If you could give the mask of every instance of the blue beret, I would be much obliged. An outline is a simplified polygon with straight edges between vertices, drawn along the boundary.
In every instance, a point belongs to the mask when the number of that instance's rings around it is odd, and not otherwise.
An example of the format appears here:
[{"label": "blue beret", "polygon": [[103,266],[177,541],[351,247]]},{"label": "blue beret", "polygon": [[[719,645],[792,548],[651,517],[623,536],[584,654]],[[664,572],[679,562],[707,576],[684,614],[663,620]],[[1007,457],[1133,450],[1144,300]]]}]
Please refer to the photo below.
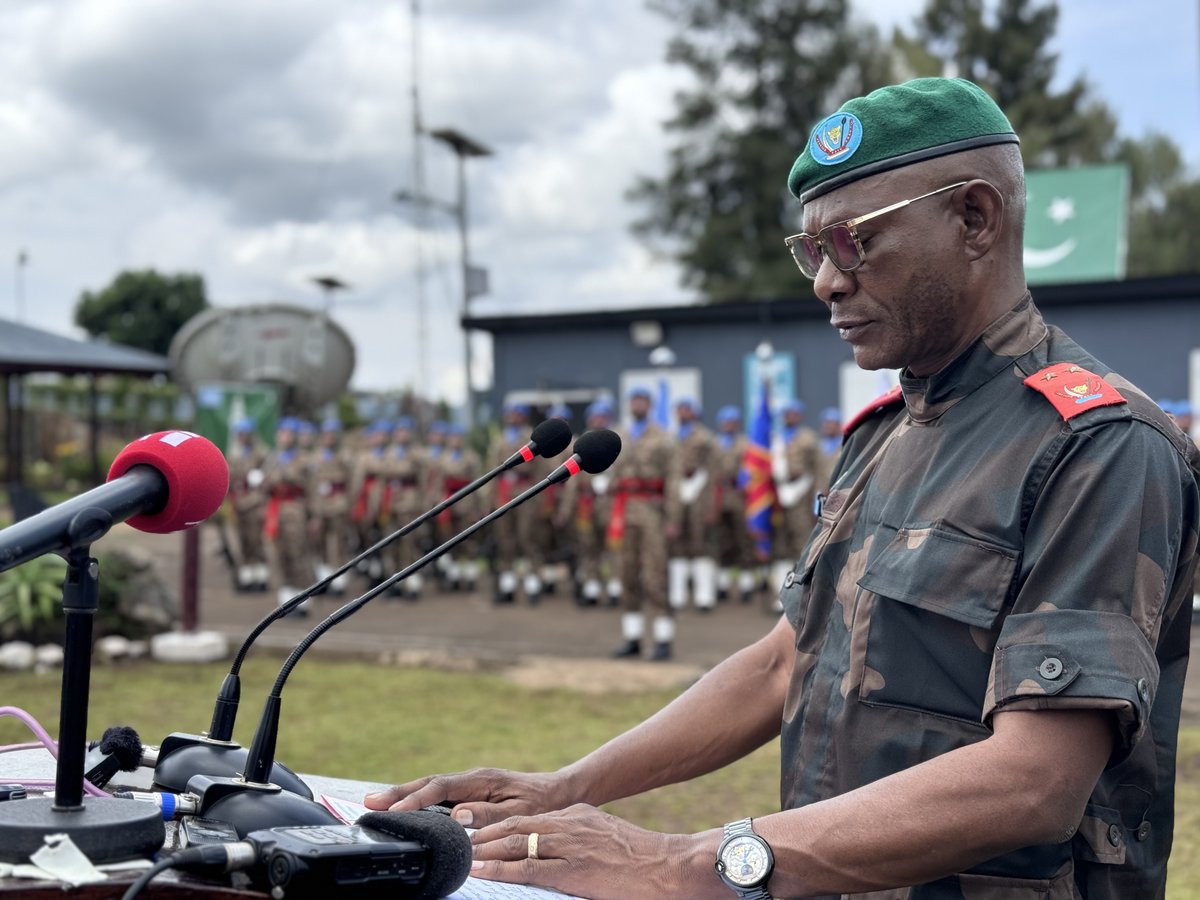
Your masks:
[{"label": "blue beret", "polygon": [[277,430],[283,430],[295,432],[299,427],[299,420],[293,417],[282,417],[277,424]]},{"label": "blue beret", "polygon": [[597,415],[606,416],[611,416],[614,411],[612,403],[606,399],[601,398],[593,401],[585,410],[585,418],[590,418]]},{"label": "blue beret", "polygon": [[445,431],[447,435],[456,436],[461,436],[466,434],[466,429],[464,425],[460,423],[445,423]]},{"label": "blue beret", "polygon": [[649,400],[653,399],[650,390],[643,386],[638,386],[631,389],[628,394],[628,399],[643,398]]},{"label": "blue beret", "polygon": [[530,409],[527,404],[520,402],[512,402],[504,405],[503,410],[504,413],[518,413],[524,415],[529,415]]},{"label": "blue beret", "polygon": [[392,425],[392,431],[402,429],[411,430],[413,427],[413,421],[411,417],[407,416],[401,416],[396,419]]},{"label": "blue beret", "polygon": [[380,418],[373,421],[366,430],[369,434],[389,433],[392,429],[391,422],[384,418]]},{"label": "blue beret", "polygon": [[321,426],[322,432],[341,432],[343,427],[341,422],[339,419],[330,417],[322,421]]},{"label": "blue beret", "polygon": [[311,422],[303,419],[298,419],[296,422],[296,430],[303,434],[315,434],[317,430],[316,426]]},{"label": "blue beret", "polygon": [[675,401],[675,407],[685,406],[699,415],[702,411],[700,405],[691,397],[686,396],[680,398]]},{"label": "blue beret", "polygon": [[571,409],[565,404],[559,403],[551,406],[546,412],[547,418],[561,418],[565,420],[570,421],[572,417]]},{"label": "blue beret", "polygon": [[448,423],[443,420],[434,420],[430,426],[430,433],[444,434],[447,433],[449,427]]},{"label": "blue beret", "polygon": [[739,421],[743,418],[740,408],[734,405],[727,405],[720,408],[716,416],[716,421],[720,424],[731,421]]},{"label": "blue beret", "polygon": [[781,413],[792,413],[803,414],[806,410],[806,404],[801,400],[796,399],[786,402],[781,408]]},{"label": "blue beret", "polygon": [[837,407],[827,407],[822,411],[821,416],[822,421],[831,421],[840,422],[842,418],[841,410]]},{"label": "blue beret", "polygon": [[248,433],[256,430],[256,423],[254,419],[246,417],[235,422],[232,430],[236,433]]}]

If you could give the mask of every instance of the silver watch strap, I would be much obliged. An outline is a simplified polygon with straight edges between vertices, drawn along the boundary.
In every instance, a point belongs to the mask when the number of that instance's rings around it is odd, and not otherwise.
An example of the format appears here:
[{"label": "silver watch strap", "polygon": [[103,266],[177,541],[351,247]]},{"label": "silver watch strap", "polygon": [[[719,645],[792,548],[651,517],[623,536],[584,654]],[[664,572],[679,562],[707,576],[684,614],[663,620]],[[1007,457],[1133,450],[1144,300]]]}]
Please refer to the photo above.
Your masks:
[{"label": "silver watch strap", "polygon": [[[752,827],[752,819],[748,817],[725,825],[723,830],[726,837],[743,834],[755,834]],[[764,886],[751,889],[736,889],[742,900],[774,900]]]}]

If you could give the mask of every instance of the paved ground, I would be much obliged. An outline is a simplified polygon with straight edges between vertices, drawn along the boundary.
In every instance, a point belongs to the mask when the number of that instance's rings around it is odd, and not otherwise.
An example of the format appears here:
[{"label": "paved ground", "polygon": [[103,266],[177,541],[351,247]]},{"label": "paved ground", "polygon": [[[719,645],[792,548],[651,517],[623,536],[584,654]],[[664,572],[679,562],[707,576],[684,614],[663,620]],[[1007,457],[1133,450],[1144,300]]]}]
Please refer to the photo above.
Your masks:
[{"label": "paved ground", "polygon": [[[483,591],[472,594],[432,594],[415,603],[379,597],[323,637],[312,652],[394,659],[458,668],[503,668],[519,679],[531,684],[565,684],[594,689],[635,688],[685,683],[768,631],[776,619],[761,607],[725,602],[709,615],[689,610],[678,617],[675,663],[609,663],[608,656],[619,641],[619,610],[577,608],[569,596],[550,597],[534,608],[524,604],[497,608]],[[200,627],[228,634],[235,645],[274,603],[274,594],[234,594],[229,574],[218,553],[218,539],[213,528],[202,529]],[[183,540],[182,535],[146,535],[120,525],[104,540],[136,545],[151,552],[168,584],[179,585]],[[288,618],[273,625],[260,638],[261,646],[289,651],[318,620],[338,607],[333,599],[314,598],[308,619]],[[1193,629],[1191,664],[1183,703],[1185,724],[1200,725],[1200,626]],[[354,583],[361,593],[366,583]]]}]

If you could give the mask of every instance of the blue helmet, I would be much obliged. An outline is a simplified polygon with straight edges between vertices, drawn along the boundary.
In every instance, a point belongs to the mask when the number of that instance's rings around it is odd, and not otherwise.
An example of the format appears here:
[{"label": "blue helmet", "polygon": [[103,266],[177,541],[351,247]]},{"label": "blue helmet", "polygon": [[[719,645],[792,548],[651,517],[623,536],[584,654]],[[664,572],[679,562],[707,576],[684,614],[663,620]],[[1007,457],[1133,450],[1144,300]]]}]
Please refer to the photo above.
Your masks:
[{"label": "blue helmet", "polygon": [[726,405],[719,409],[716,416],[716,420],[718,424],[722,424],[732,421],[741,421],[742,415],[740,408],[735,405]]}]

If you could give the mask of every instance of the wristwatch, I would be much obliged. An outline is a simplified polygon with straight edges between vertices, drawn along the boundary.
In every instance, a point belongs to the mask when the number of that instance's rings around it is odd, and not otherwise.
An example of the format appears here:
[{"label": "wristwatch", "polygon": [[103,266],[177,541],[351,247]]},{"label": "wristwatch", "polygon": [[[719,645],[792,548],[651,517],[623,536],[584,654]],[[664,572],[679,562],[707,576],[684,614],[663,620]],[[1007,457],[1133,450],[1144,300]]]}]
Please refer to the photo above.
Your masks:
[{"label": "wristwatch", "polygon": [[751,818],[746,818],[724,825],[725,836],[717,851],[715,867],[720,878],[744,900],[773,900],[766,888],[774,869],[774,858],[769,844],[753,831]]}]

